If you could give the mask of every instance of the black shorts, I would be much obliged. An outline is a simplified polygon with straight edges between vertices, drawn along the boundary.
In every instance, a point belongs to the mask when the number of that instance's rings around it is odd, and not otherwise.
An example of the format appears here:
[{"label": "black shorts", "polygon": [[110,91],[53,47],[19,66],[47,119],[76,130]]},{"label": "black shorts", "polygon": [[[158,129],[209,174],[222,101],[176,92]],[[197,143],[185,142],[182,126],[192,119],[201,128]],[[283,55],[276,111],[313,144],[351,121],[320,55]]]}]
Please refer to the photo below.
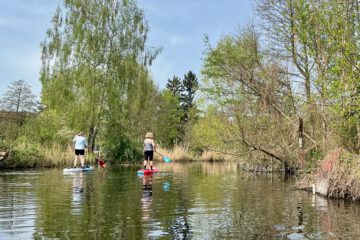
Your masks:
[{"label": "black shorts", "polygon": [[144,158],[145,160],[149,160],[152,161],[153,159],[154,152],[152,151],[145,151],[144,154]]},{"label": "black shorts", "polygon": [[83,149],[79,150],[81,149],[75,149],[75,155],[84,155],[85,154],[85,150]]}]

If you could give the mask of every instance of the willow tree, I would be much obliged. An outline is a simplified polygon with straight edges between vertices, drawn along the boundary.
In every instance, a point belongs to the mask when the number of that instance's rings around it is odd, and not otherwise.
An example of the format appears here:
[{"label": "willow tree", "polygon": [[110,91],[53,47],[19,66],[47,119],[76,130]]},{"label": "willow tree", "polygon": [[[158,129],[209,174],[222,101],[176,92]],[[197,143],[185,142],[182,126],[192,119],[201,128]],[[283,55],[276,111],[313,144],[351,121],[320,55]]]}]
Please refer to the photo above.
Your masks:
[{"label": "willow tree", "polygon": [[[47,31],[45,40],[41,43],[42,51],[42,67],[41,71],[42,93],[42,101],[46,106],[48,111],[55,111],[65,126],[74,129],[89,131],[90,144],[94,145],[99,128],[105,134],[107,130],[115,134],[127,134],[127,124],[131,115],[129,101],[134,101],[134,88],[139,88],[140,82],[146,86],[135,91],[140,91],[150,84],[146,68],[156,56],[158,49],[151,49],[146,46],[148,27],[143,11],[138,7],[135,0],[66,0],[56,11],[52,20],[53,26]],[[140,94],[135,94],[137,98],[145,97]]]}]

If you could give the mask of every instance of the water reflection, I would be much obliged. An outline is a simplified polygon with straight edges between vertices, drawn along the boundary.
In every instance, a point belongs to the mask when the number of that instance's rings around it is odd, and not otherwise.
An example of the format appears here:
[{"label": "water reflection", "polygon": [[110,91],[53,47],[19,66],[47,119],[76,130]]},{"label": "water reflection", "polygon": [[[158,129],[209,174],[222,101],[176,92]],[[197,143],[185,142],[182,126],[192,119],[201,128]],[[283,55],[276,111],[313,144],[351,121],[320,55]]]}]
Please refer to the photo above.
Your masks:
[{"label": "water reflection", "polygon": [[135,174],[137,169],[129,167],[110,167],[103,171],[95,171],[91,173],[78,173],[64,176],[61,170],[52,170],[40,171],[41,175],[22,171],[18,174],[5,174],[0,172],[0,239],[10,240],[21,239],[177,239],[357,239],[360,234],[360,227],[358,223],[360,216],[360,205],[342,201],[330,200],[294,189],[294,179],[284,179],[283,175],[265,175],[241,172],[236,164],[197,163],[189,164],[175,163],[158,167],[162,170],[173,174],[157,174],[140,178]]},{"label": "water reflection", "polygon": [[163,227],[161,225],[156,219],[154,216],[155,215],[153,207],[153,183],[154,175],[152,174],[150,175],[144,175],[142,178],[142,195],[141,199],[142,213],[142,220],[145,232],[145,236],[148,237],[153,238],[155,239],[168,234],[168,233],[164,231]]},{"label": "water reflection", "polygon": [[71,209],[71,213],[76,214],[80,214],[81,212],[83,199],[84,185],[84,173],[82,172],[78,172],[80,173],[73,174],[73,182],[72,180],[73,187],[72,196]]},{"label": "water reflection", "polygon": [[153,175],[144,175],[142,178],[143,182],[142,183],[142,196],[141,200],[142,206],[142,220],[145,221],[149,221],[151,218],[151,214],[152,208],[151,210],[152,200],[152,196],[153,192],[152,185]]},{"label": "water reflection", "polygon": [[314,194],[313,193],[312,201],[312,205],[315,209],[319,211],[320,218],[319,222],[320,226],[320,231],[324,233],[328,233],[329,239],[337,239],[334,234],[333,231],[333,217],[329,211],[328,199],[325,198],[321,196]]},{"label": "water reflection", "polygon": [[36,196],[33,191],[35,187],[34,181],[37,177],[38,173],[29,173],[27,176],[20,172],[11,172],[1,173],[0,171],[0,239],[27,239],[28,233],[34,231],[35,220],[37,207],[35,202]]}]

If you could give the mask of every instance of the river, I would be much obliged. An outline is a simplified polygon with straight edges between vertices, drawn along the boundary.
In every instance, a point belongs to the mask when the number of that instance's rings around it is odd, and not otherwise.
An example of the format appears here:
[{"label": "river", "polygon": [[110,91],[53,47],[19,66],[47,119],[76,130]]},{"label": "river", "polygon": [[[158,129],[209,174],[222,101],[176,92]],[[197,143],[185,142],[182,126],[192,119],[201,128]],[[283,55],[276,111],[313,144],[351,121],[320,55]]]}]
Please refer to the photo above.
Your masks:
[{"label": "river", "polygon": [[161,170],[152,176],[137,176],[137,167],[109,166],[105,169],[97,169],[93,172],[64,174],[61,169],[20,171],[0,171],[0,240],[37,239],[250,239],[357,239],[360,235],[360,209],[359,205],[340,200],[328,200],[310,193],[296,190],[294,177],[287,177],[281,174],[259,174],[243,172],[236,163],[163,163],[156,166]]}]

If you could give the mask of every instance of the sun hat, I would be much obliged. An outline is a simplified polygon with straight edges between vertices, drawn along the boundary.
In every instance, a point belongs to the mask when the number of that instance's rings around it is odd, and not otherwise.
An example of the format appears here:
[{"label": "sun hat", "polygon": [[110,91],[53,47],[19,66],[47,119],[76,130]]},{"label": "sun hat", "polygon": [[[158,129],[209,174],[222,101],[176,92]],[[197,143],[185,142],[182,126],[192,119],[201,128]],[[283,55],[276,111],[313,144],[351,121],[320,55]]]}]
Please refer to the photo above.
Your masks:
[{"label": "sun hat", "polygon": [[151,132],[147,132],[145,136],[145,138],[153,138],[153,133]]}]

